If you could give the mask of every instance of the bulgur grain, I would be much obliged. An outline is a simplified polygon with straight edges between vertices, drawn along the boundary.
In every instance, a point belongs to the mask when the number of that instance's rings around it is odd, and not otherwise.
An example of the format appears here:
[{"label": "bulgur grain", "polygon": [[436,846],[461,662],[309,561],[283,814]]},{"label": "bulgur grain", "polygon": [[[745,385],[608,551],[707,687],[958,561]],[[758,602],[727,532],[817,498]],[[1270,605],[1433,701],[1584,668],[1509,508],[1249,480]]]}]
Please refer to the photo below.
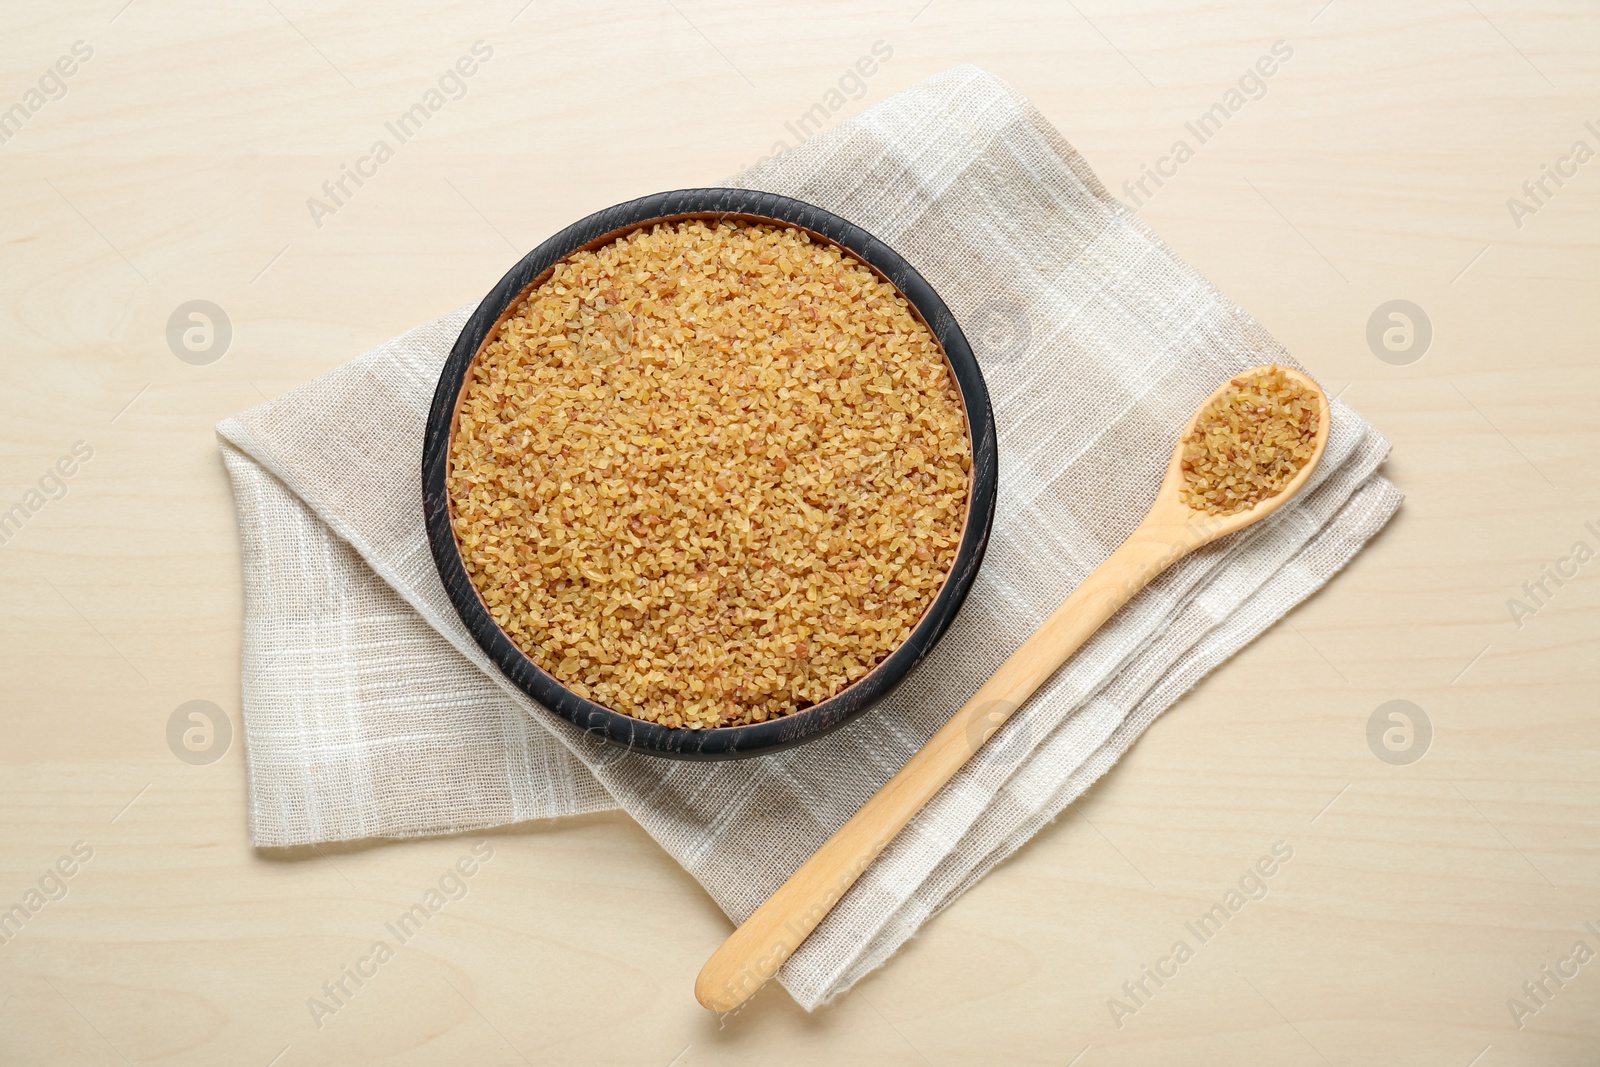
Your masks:
[{"label": "bulgur grain", "polygon": [[463,391],[451,453],[451,519],[468,573],[494,619],[523,651],[568,688],[613,710],[672,727],[706,728],[765,721],[835,696],[901,645],[940,589],[953,562],[966,515],[971,454],[962,401],[935,339],[899,293],[851,256],[794,228],[692,220],[642,228],[597,249],[571,255],[519,302],[484,344]]},{"label": "bulgur grain", "polygon": [[1282,491],[1314,454],[1319,422],[1319,394],[1276,365],[1251,375],[1231,380],[1230,387],[1202,410],[1184,441],[1182,467],[1185,473],[1181,499],[1189,507],[1219,516],[1239,513]]}]

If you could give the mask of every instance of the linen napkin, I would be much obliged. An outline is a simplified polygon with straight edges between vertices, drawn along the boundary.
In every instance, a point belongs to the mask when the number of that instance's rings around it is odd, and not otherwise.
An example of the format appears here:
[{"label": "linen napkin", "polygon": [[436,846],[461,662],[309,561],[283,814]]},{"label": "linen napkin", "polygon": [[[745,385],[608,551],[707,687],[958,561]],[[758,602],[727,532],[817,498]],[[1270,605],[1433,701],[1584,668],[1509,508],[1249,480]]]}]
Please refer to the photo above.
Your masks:
[{"label": "linen napkin", "polygon": [[[868,229],[904,255],[940,292],[978,350],[998,422],[1001,485],[992,542],[966,605],[936,649],[888,699],[831,736],[782,754],[721,764],[675,762],[627,753],[585,736],[511,688],[468,635],[440,585],[423,531],[419,484],[421,433],[439,369],[469,309],[430,322],[217,428],[238,504],[246,591],[243,687],[251,839],[258,846],[445,833],[614,807],[628,811],[736,920],[742,921],[919,747],[1143,517],[1185,420],[1216,384],[1250,365],[1294,362],[1269,334],[1182,261],[1106,191],[1083,160],[1032,106],[992,75],[965,65],[936,76],[729,182],[820,204]],[[1330,442],[1313,484],[1269,521],[1188,557],[1147,588],[1082,649],[893,842],[777,975],[805,1009],[827,1002],[886,960],[926,921],[1069,805],[1194,683],[1333,576],[1390,517],[1402,498],[1376,471],[1389,445],[1352,410],[1336,401]]]}]

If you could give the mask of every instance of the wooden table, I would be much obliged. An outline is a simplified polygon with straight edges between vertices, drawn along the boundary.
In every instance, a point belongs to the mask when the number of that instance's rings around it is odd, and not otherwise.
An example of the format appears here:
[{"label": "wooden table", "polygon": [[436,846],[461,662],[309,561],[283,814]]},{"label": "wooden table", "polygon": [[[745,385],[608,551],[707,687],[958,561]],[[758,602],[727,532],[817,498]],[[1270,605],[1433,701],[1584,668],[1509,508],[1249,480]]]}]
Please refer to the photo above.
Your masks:
[{"label": "wooden table", "polygon": [[[590,5],[563,15],[543,0],[323,9],[300,0],[223,5],[107,1],[8,7],[0,84],[4,385],[0,406],[0,645],[5,731],[0,751],[0,910],[41,888],[38,911],[0,947],[0,1061],[7,1064],[714,1063],[1369,1064],[1593,1064],[1600,1051],[1600,961],[1579,961],[1576,941],[1600,953],[1600,723],[1595,694],[1600,614],[1597,327],[1600,163],[1570,155],[1576,140],[1600,151],[1600,18],[1574,0],[1525,7],[1502,1],[1111,4],[953,1],[741,7],[702,0]],[[830,124],[959,61],[986,65],[1031,97],[1157,230],[1395,442],[1388,473],[1409,496],[1400,516],[1337,580],[1182,700],[1084,800],[937,919],[885,969],[812,1016],[773,990],[724,1027],[692,1002],[692,977],[728,926],[702,890],[624,816],[506,828],[471,891],[318,1028],[306,1002],[477,837],[258,854],[246,844],[244,765],[238,741],[241,598],[236,526],[211,427],[223,417],[324,372],[410,325],[481,297],[515,255],[586,212],[645,192],[713,181],[769,152],[875,43],[890,53]],[[1280,841],[1294,853],[1253,901],[1179,965],[1172,944]],[[167,722],[189,700],[210,700],[232,716],[236,740],[219,761],[194,765],[174,757]],[[481,40],[471,78],[382,162],[367,147]],[[1432,727],[1425,757],[1407,764],[1367,738],[1372,715],[1389,700],[1411,701]],[[202,298],[224,310],[230,344],[193,334],[187,363],[168,345],[169,316]],[[1280,43],[1279,59],[1202,142],[1189,128]]]}]

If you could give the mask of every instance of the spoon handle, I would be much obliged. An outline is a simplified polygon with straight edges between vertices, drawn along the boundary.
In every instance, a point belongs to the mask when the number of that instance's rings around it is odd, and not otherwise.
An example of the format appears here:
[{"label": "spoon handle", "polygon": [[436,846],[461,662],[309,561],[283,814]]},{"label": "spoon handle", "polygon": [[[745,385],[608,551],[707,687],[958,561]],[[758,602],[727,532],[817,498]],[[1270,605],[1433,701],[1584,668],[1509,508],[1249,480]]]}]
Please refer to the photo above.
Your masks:
[{"label": "spoon handle", "polygon": [[1022,704],[1048,678],[1125,603],[1176,560],[1208,539],[1208,531],[1166,519],[1173,512],[1159,507],[1084,581],[892,778],[731,935],[703,967],[696,982],[696,998],[711,1011],[726,1012],[739,1006],[776,972],[887,845]]}]

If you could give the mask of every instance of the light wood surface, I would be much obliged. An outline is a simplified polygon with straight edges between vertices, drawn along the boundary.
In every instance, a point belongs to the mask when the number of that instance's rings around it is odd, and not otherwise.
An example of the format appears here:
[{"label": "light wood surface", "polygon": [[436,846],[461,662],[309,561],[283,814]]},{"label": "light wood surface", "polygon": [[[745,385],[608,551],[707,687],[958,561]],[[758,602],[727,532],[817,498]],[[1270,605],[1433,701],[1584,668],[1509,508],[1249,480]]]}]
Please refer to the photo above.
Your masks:
[{"label": "light wood surface", "polygon": [[778,970],[896,836],[1026,702],[1091,636],[1150,582],[1190,552],[1263,520],[1293,500],[1315,473],[1329,440],[1330,408],[1325,392],[1306,376],[1290,368],[1262,367],[1255,371],[1280,371],[1310,391],[1316,402],[1313,448],[1302,468],[1273,495],[1231,515],[1215,515],[1190,507],[1183,499],[1185,443],[1203,412],[1251,370],[1220,384],[1195,411],[1175,443],[1167,469],[1147,515],[900,769],[808,859],[717,949],[698,974],[694,993],[704,1007],[722,1014],[745,1003]]},{"label": "light wood surface", "polygon": [[[65,889],[0,948],[0,1064],[959,1064],[1579,1065],[1600,1055],[1600,960],[1557,987],[1544,976],[1600,925],[1600,563],[1572,553],[1598,547],[1600,161],[1573,166],[1574,141],[1599,149],[1600,17],[1582,2],[1043,3],[912,0],[891,5],[670,3],[338,5],[111,1],[3,6],[0,109],[11,108],[80,40],[94,53],[0,147],[0,512],[23,501],[57,463],[73,472],[0,548],[0,909],[19,901],[63,860]],[[1158,165],[1176,174],[1138,197],[1141,217],[1395,442],[1388,473],[1409,497],[1396,521],[1334,582],[1186,696],[1085,799],[923,929],[892,963],[828,1008],[807,1016],[774,985],[721,1024],[693,1002],[693,977],[728,925],[700,888],[624,817],[597,816],[480,835],[494,850],[453,904],[318,1027],[307,1006],[480,837],[258,854],[246,845],[238,679],[241,615],[237,531],[211,428],[221,418],[328,370],[415,323],[482,297],[516,254],[588,211],[649,191],[706,183],[763,155],[880,40],[891,52],[831,123],[958,61],[984,65],[1030,96],[1116,191]],[[480,39],[494,49],[465,88],[319,220],[307,206]],[[179,361],[166,342],[168,316],[195,298],[225,308],[234,335],[224,357],[205,366]],[[209,765],[180,761],[166,738],[175,709],[200,699],[233,716],[234,744]],[[1396,298],[1425,309],[1433,341],[1420,361],[1394,365],[1368,347],[1368,318]],[[1411,700],[1432,723],[1427,755],[1405,766],[1375,756],[1368,721],[1388,700]],[[1180,166],[1171,146],[1281,39],[1293,55]],[[1202,944],[1186,931],[1248,874],[1267,888]],[[1183,938],[1194,955],[1133,1005],[1130,988]],[[1518,1028],[1507,1002],[1539,979],[1552,993]]]}]

